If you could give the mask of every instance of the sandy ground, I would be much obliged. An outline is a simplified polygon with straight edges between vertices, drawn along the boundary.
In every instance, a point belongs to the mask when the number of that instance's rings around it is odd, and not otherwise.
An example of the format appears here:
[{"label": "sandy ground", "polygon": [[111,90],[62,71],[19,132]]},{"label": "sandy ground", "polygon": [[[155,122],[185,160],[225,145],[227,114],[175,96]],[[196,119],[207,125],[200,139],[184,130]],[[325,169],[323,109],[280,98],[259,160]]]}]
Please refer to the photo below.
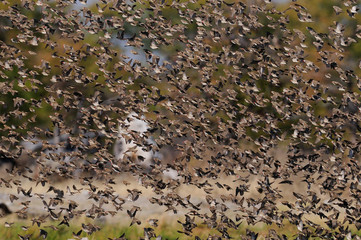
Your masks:
[{"label": "sandy ground", "polygon": [[[191,196],[189,200],[194,205],[200,204],[198,213],[212,215],[210,209],[211,205],[206,200],[207,196],[214,198],[218,203],[222,203],[227,209],[225,214],[233,220],[237,213],[242,214],[240,207],[247,210],[254,211],[253,207],[248,207],[246,200],[241,207],[226,199],[232,195],[236,195],[236,188],[241,183],[236,179],[249,175],[245,172],[243,176],[219,176],[218,180],[206,179],[201,179],[200,182],[208,181],[212,186],[208,187],[209,193],[204,190],[192,185],[183,184],[173,192],[170,190],[164,190],[162,194],[156,194],[153,189],[143,187],[136,177],[128,175],[120,175],[115,178],[115,184],[111,185],[117,196],[125,202],[122,206],[122,210],[117,212],[114,216],[110,215],[104,216],[96,219],[95,223],[122,223],[124,226],[130,224],[132,220],[127,214],[127,210],[131,210],[135,205],[141,208],[136,214],[136,218],[143,222],[153,218],[160,219],[166,219],[175,222],[193,209],[189,206],[173,205],[177,211],[176,213],[171,210],[167,212],[167,207],[153,204],[149,201],[153,198],[159,199],[174,194],[178,194],[183,201],[187,196]],[[24,195],[21,191],[19,192],[16,185],[12,181],[10,189],[3,183],[1,187],[0,198],[0,203],[5,203],[13,213],[7,217],[0,219],[0,223],[8,221],[9,217],[16,219],[16,212],[24,208],[24,204],[29,219],[48,214],[47,210],[42,201],[48,202],[57,195],[52,191],[48,192],[50,185],[46,184],[43,188],[40,183],[37,187],[31,182],[25,179],[21,179],[21,187],[27,191],[32,187],[31,197]],[[74,201],[80,205],[75,210],[90,210],[94,205],[98,207],[102,199],[96,201],[90,197],[92,192],[89,187],[73,180],[74,181],[63,181],[55,183],[51,186],[64,191],[64,197],[60,203],[56,206],[52,207],[57,214],[63,208],[68,208],[70,202]],[[302,182],[300,176],[292,176],[293,185],[283,184],[278,184],[281,179],[272,186],[276,188],[283,197],[276,205],[281,209],[287,209],[281,204],[282,200],[286,200],[290,202],[297,202],[293,192],[301,193],[305,194],[307,190],[306,182]],[[258,181],[261,180],[259,176],[250,175],[249,181],[249,191],[244,193],[243,198],[263,199],[265,196],[257,191],[259,187]],[[138,199],[134,201],[130,198],[128,190],[132,190],[137,188],[141,193]],[[117,211],[112,203],[103,202],[101,206],[105,211]],[[68,185],[73,192],[73,184],[78,189],[84,189],[74,194],[70,194],[67,190]],[[276,151],[277,159],[285,159],[284,155],[285,151]],[[97,191],[105,188],[102,182],[95,182],[94,185],[98,188]],[[217,182],[228,185],[232,189],[221,188],[215,184]],[[2,178],[6,180],[17,180],[5,174],[1,174]],[[12,194],[19,198],[12,202],[9,197]],[[327,202],[328,199],[326,195],[320,200]],[[318,192],[317,186],[313,191]]]},{"label": "sandy ground", "polygon": [[[150,188],[145,188],[139,183],[135,177],[129,176],[123,176],[116,180],[116,184],[112,185],[115,191],[114,195],[118,195],[124,202],[122,211],[118,211],[116,215],[108,215],[95,220],[99,223],[115,223],[122,222],[128,224],[132,221],[126,212],[136,206],[142,209],[137,212],[136,216],[139,220],[144,221],[154,218],[171,219],[175,220],[181,218],[193,209],[190,207],[184,207],[180,205],[173,205],[177,211],[175,214],[172,210],[167,211],[167,207],[153,204],[149,201],[153,198],[159,199],[174,194],[178,195],[186,202],[185,198],[190,195],[190,202],[196,205],[201,203],[199,213],[211,215],[210,208],[211,206],[206,200],[207,195],[215,199],[218,203],[222,203],[227,207],[226,214],[229,217],[234,218],[240,207],[227,199],[227,196],[234,195],[238,182],[233,182],[238,177],[224,177],[221,183],[227,183],[232,189],[228,190],[217,187],[214,180],[207,180],[212,185],[211,192],[207,194],[204,190],[192,185],[183,185],[173,192],[169,190],[164,191],[163,194],[157,194]],[[0,203],[5,203],[13,213],[24,208],[23,202],[29,201],[27,211],[29,218],[36,217],[47,214],[47,210],[42,201],[49,202],[51,198],[55,198],[56,194],[52,192],[47,192],[50,185],[41,186],[40,184],[35,188],[31,182],[26,180],[22,184],[22,188],[29,190],[32,186],[32,197],[25,196],[22,192],[18,193],[17,187],[7,188],[3,186],[0,195]],[[66,181],[52,185],[56,188],[64,191],[64,196],[63,201],[53,208],[56,214],[63,208],[67,208],[71,201],[76,201],[79,205],[76,210],[88,210],[94,205],[99,206],[101,199],[97,201],[89,197],[91,192],[88,187],[72,181]],[[255,177],[250,182],[249,192],[244,193],[244,197],[257,199],[263,196],[256,191],[258,187],[257,180]],[[295,200],[293,195],[288,186],[279,186],[286,189],[279,191],[284,193],[287,200]],[[137,200],[132,201],[128,190],[138,189],[142,192]],[[109,204],[104,203],[102,206],[106,211],[117,211],[110,201]],[[73,192],[72,186],[75,185],[77,189],[85,188],[78,193],[71,195],[67,190],[68,185]],[[20,198],[11,202],[9,197],[10,193]],[[100,189],[104,188],[101,183],[93,184]],[[248,207],[245,201],[242,207],[251,210],[253,209]],[[126,181],[127,185],[123,182]],[[43,198],[42,200],[39,195]]]},{"label": "sandy ground", "polygon": [[[193,204],[197,204],[201,203],[201,212],[205,213],[209,211],[209,205],[206,200],[207,193],[203,190],[191,185],[179,187],[175,192],[167,190],[160,194],[156,194],[151,188],[145,188],[133,178],[133,179],[128,176],[119,179],[113,187],[115,191],[114,195],[118,195],[120,199],[124,199],[123,210],[114,216],[109,215],[102,218],[98,221],[113,222],[123,221],[125,216],[130,221],[127,212],[134,206],[142,207],[135,217],[142,220],[160,216],[168,218],[172,218],[177,216],[181,216],[191,210],[181,206],[174,205],[177,210],[177,214],[171,211],[166,211],[168,207],[150,203],[150,199],[155,198],[159,199],[173,193],[178,194],[183,200],[189,195],[191,195],[190,200]],[[42,187],[39,183],[38,187],[32,187],[32,197],[25,196],[22,192],[18,193],[16,188],[6,188],[2,187],[2,191],[0,194],[0,203],[5,203],[13,213],[23,208],[22,202],[30,201],[27,211],[29,216],[34,216],[46,214],[48,210],[44,207],[43,200],[49,202],[51,198],[57,197],[54,192],[48,192],[49,186]],[[99,201],[89,198],[91,191],[87,190],[89,187],[69,181],[51,185],[64,191],[64,197],[62,202],[58,206],[54,207],[54,212],[58,212],[62,208],[67,208],[70,201],[76,201],[79,205],[77,210],[90,209],[94,205],[99,206]],[[223,189],[218,189],[214,187],[211,195],[219,202],[223,202],[219,196],[232,192],[234,195],[234,190],[227,191]],[[128,190],[138,189],[142,192],[137,200],[132,201]],[[77,189],[85,188],[78,193],[71,195],[67,190],[68,185],[73,192],[72,185],[76,185]],[[105,210],[116,211],[111,202],[108,204],[104,203],[102,206]],[[236,205],[227,200],[224,204],[230,208],[230,211],[237,209]],[[22,188],[29,190],[32,185],[29,181],[22,182]],[[19,198],[11,203],[9,195],[12,194]],[[93,184],[98,187],[101,189],[101,183]],[[125,180],[127,181],[127,186],[122,182]],[[37,194],[42,195],[42,200]]]}]

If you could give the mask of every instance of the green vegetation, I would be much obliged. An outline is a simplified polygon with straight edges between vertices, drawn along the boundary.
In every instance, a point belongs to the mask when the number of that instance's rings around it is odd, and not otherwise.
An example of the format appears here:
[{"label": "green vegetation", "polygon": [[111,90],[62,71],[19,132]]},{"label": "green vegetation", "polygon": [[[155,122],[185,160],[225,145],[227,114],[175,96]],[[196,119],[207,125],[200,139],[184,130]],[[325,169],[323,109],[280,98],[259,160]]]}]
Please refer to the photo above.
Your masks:
[{"label": "green vegetation", "polygon": [[[24,230],[23,227],[26,222],[18,221],[9,227],[5,227],[3,224],[0,228],[0,233],[3,239],[14,240],[19,238],[18,234],[22,236],[31,235],[31,239],[41,239],[40,229],[47,231],[47,239],[51,240],[74,239],[87,237],[89,240],[118,238],[122,236],[126,239],[139,239],[144,237],[144,228],[137,226],[139,225],[128,226],[120,224],[98,224],[99,230],[91,234],[82,231],[79,235],[75,235],[83,228],[74,224],[70,225],[70,227],[66,226],[58,226],[59,222],[50,222],[43,226],[39,227],[35,225],[31,226]],[[215,229],[212,230],[204,225],[200,224],[194,229],[192,235],[188,236],[184,234],[178,233],[181,229],[180,224],[174,224],[162,223],[155,229],[154,233],[158,236],[162,236],[162,239],[194,239],[195,235],[205,240],[209,236],[220,236],[218,231]],[[246,235],[246,228],[259,234],[260,238],[268,236],[270,227],[264,224],[258,224],[252,227],[241,224],[237,230],[230,230],[229,232],[232,237],[236,239]],[[287,237],[291,237],[297,233],[297,229],[289,224],[277,229],[278,233],[286,235]],[[51,226],[51,225],[57,228],[55,231]],[[271,227],[275,230],[275,225]]]},{"label": "green vegetation", "polygon": [[[3,223],[0,228],[0,235],[2,239],[12,240],[19,239],[19,235],[24,236],[31,236],[31,239],[42,239],[41,229],[47,231],[47,239],[52,240],[77,239],[86,238],[90,240],[105,239],[123,239],[139,239],[144,238],[144,228],[150,228],[150,225],[144,226],[134,225],[130,226],[123,223],[116,224],[106,223],[108,224],[100,223],[94,225],[98,230],[90,234],[85,232],[82,227],[77,225],[76,223],[69,226],[59,226],[59,222],[50,222],[40,227],[36,225],[30,226],[24,230],[24,226],[26,226],[26,222],[18,221],[9,227],[5,227]],[[287,237],[287,239],[296,239],[298,232],[298,230],[296,226],[285,221],[284,226],[268,225],[260,223],[253,226],[250,226],[246,224],[240,224],[237,230],[233,229],[228,231],[229,235],[234,239],[239,239],[245,237],[247,233],[254,232],[260,240],[276,236],[275,233],[280,236]],[[203,224],[198,224],[197,228],[194,228],[191,235],[186,235],[179,232],[181,229],[180,224],[172,223],[168,222],[161,222],[157,228],[154,228],[154,236],[162,236],[162,239],[181,239],[179,240],[193,239],[197,236],[201,239],[206,239],[210,236],[221,236],[217,229],[212,229]],[[353,236],[361,236],[361,231],[357,231],[354,227],[351,232]],[[311,233],[310,239],[322,239]],[[334,239],[336,239],[337,234],[336,230]],[[331,234],[329,239],[333,238]]]}]

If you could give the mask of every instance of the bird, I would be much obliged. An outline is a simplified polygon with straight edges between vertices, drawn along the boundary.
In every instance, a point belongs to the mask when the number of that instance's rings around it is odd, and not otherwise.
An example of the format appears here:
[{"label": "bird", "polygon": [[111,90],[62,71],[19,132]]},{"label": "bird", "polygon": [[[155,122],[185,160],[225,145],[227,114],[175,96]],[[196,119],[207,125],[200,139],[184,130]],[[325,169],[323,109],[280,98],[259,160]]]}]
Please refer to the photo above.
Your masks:
[{"label": "bird", "polygon": [[[113,152],[117,161],[125,159],[130,159],[131,162],[136,164],[142,167],[144,171],[149,173],[154,167],[155,159],[159,159],[159,162],[164,164],[165,167],[168,162],[164,161],[166,159],[165,154],[170,154],[176,150],[171,148],[163,148],[158,151],[151,148],[153,147],[157,148],[157,145],[152,136],[144,140],[146,145],[142,145],[137,142],[140,141],[145,137],[145,133],[150,129],[148,124],[144,118],[145,117],[139,117],[137,113],[133,112],[126,117],[126,119],[124,122],[126,127],[122,129],[119,125],[118,132],[118,137],[114,145]],[[176,179],[179,177],[176,170],[169,167],[164,169],[162,173],[165,178]]]},{"label": "bird", "polygon": [[[287,239],[286,235],[276,231],[290,224],[296,233],[291,238],[349,239],[357,238],[352,229],[361,229],[359,209],[361,192],[360,181],[361,83],[358,44],[361,34],[358,1],[331,2],[323,6],[313,1],[274,3],[268,0],[246,1],[195,0],[185,1],[89,1],[81,0],[36,1],[21,0],[17,1],[1,1],[0,47],[0,165],[3,169],[0,184],[4,198],[2,215],[13,213],[34,225],[26,224],[21,229],[32,233],[17,233],[20,239],[45,238],[61,228],[79,229],[72,235],[77,239],[101,230],[100,220],[124,214],[123,223],[142,230],[143,239],[158,238],[163,220],[158,218],[143,219],[148,203],[152,210],[174,215],[176,232],[179,237],[202,239],[198,230],[207,228],[207,239],[256,239],[261,236],[268,239]],[[128,230],[113,236],[103,236],[109,239],[126,239]],[[267,225],[267,234],[252,225]],[[61,222],[57,226],[52,225],[54,220]]]}]

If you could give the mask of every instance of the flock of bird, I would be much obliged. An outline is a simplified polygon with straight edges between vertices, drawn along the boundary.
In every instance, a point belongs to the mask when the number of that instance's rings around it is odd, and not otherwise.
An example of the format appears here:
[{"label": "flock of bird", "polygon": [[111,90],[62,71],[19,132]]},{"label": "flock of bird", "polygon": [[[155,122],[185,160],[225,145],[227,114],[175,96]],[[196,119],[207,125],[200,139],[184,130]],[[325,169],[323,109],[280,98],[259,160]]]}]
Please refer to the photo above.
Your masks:
[{"label": "flock of bird", "polygon": [[[361,230],[360,204],[361,194],[360,180],[361,82],[358,55],[352,52],[361,37],[357,0],[337,1],[327,12],[332,20],[322,21],[299,1],[293,0],[283,11],[268,0],[241,1],[235,0],[181,1],[177,0],[143,1],[102,0],[89,7],[84,0],[20,0],[16,1],[2,0],[0,4],[0,162],[5,173],[0,182],[2,189],[18,189],[8,197],[11,203],[21,201],[22,209],[12,209],[11,205],[0,204],[3,217],[12,212],[27,219],[32,199],[41,199],[46,213],[32,218],[32,224],[39,226],[39,232],[34,235],[19,233],[21,240],[36,237],[47,238],[49,224],[52,229],[75,224],[74,219],[83,216],[95,220],[104,216],[114,216],[126,209],[122,207],[127,200],[135,203],[126,211],[130,225],[136,224],[144,227],[144,239],[157,238],[158,219],[152,219],[146,224],[136,216],[142,208],[137,202],[143,193],[138,189],[128,189],[128,200],[121,197],[114,188],[122,174],[136,177],[142,186],[153,190],[155,196],[148,199],[156,207],[164,206],[176,216],[179,234],[198,239],[195,229],[206,226],[217,231],[207,239],[224,239],[233,238],[258,239],[261,233],[250,230],[252,225],[263,223],[269,225],[269,232],[261,237],[284,240],[290,237],[276,231],[287,224],[295,226],[297,240],[318,237],[324,239],[360,239],[353,230]],[[201,203],[195,203],[190,194],[178,191],[184,185],[196,187],[207,196]],[[85,190],[94,204],[85,210],[67,196],[81,194]],[[145,54],[146,60],[140,61],[125,54],[114,42],[121,40],[132,49],[132,55]],[[73,237],[79,239],[83,232],[90,234],[101,229],[87,220]],[[63,189],[56,184],[60,181],[81,183],[82,189],[72,184]],[[271,153],[282,147],[286,149],[280,159]],[[36,192],[36,185],[48,190],[46,195]],[[236,232],[246,223],[245,236]],[[34,187],[24,187],[25,180],[32,182]],[[179,216],[177,208],[185,209],[186,214]],[[72,7],[76,2],[82,7],[76,10]],[[223,195],[216,195],[216,189],[222,189]],[[126,239],[124,234],[112,239]],[[13,227],[7,221],[4,227]],[[250,179],[257,179],[252,185]]]}]

